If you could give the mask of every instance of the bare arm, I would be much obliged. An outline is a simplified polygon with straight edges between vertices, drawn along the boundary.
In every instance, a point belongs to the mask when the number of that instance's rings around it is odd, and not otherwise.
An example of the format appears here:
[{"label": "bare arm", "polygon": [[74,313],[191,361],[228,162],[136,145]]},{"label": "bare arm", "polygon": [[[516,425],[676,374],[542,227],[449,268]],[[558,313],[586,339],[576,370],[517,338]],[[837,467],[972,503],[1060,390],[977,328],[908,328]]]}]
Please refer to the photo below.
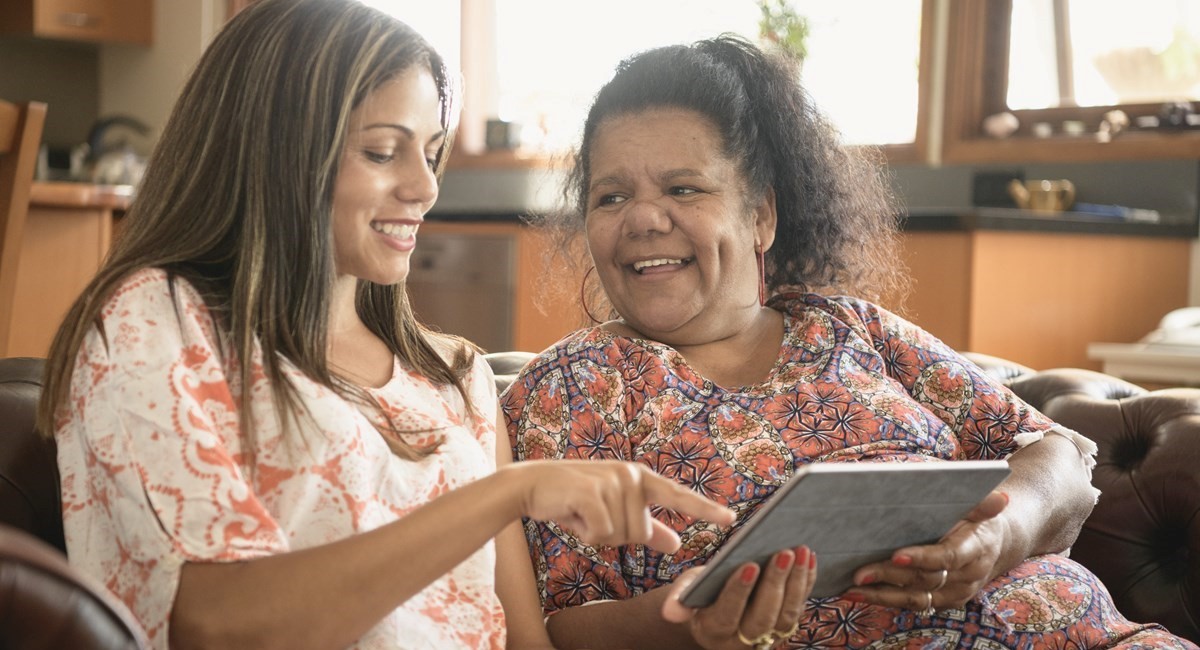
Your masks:
[{"label": "bare arm", "polygon": [[1078,449],[1064,436],[1047,433],[1042,440],[1020,449],[1008,459],[1012,473],[1000,489],[1008,494],[1010,502],[999,518],[1005,527],[1003,550],[990,576],[995,578],[1031,556],[1067,550],[1076,539],[1086,518],[1090,515],[1095,503],[1095,492],[1090,483],[1090,474]]},{"label": "bare arm", "polygon": [[636,649],[643,648],[699,648],[687,625],[667,622],[661,614],[663,604],[671,590],[670,585],[651,590],[639,596],[625,600],[601,602],[591,605],[568,608],[551,615],[548,626],[555,645],[562,648],[577,648],[584,647],[600,650],[612,648]]},{"label": "bare arm", "polygon": [[[528,547],[520,520],[508,524],[496,538],[496,590],[503,606],[508,627],[507,647],[514,649],[552,648],[544,622]],[[502,468],[512,464],[512,454],[502,413],[497,411],[496,467]]]},{"label": "bare arm", "polygon": [[936,544],[897,550],[889,560],[860,568],[855,575],[857,586],[847,593],[861,595],[865,601],[881,605],[911,609],[959,607],[975,596],[987,583],[1032,556],[1063,551],[1073,543],[1095,500],[1089,474],[1079,450],[1066,437],[1048,433],[1044,438],[1017,451],[1008,460],[1013,473],[995,492]]},{"label": "bare arm", "polygon": [[485,542],[521,516],[570,522],[582,537],[605,545],[635,541],[673,551],[680,540],[651,519],[646,504],[652,501],[694,516],[731,524],[734,513],[641,467],[621,462],[557,461],[523,463],[502,468],[492,475],[444,495],[391,524],[323,546],[243,562],[185,564],[171,617],[171,641],[174,647],[337,648],[349,645],[395,608],[480,548]]}]

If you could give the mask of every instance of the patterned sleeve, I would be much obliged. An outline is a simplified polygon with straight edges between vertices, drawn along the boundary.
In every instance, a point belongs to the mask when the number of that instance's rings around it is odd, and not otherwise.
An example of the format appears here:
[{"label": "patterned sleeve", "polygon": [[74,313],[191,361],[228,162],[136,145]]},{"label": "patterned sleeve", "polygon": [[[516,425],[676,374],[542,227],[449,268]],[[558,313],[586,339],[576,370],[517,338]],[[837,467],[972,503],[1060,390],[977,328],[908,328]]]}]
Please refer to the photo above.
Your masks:
[{"label": "patterned sleeve", "polygon": [[[620,457],[603,453],[585,456],[580,446],[571,442],[571,437],[613,439],[612,427],[594,401],[583,396],[576,382],[574,369],[559,361],[566,359],[565,343],[544,353],[526,367],[500,398],[515,461],[546,459]],[[525,527],[544,609],[547,614],[595,601],[627,598],[636,594],[619,569],[626,548],[600,547],[584,544],[569,531],[552,522],[525,520]],[[608,395],[620,394],[620,374],[589,375],[591,389],[597,381],[606,386]]]},{"label": "patterned sleeve", "polygon": [[168,621],[182,564],[191,561],[234,561],[287,551],[287,540],[255,494],[240,465],[239,414],[203,303],[185,282],[178,282],[173,296],[163,272],[143,270],[121,285],[102,313],[105,337],[95,330],[88,335],[76,359],[67,408],[56,427],[68,548],[72,562],[98,577],[131,607],[159,647],[165,647]]},{"label": "patterned sleeve", "polygon": [[1005,458],[1021,447],[1041,439],[1047,432],[1062,435],[1074,443],[1090,468],[1094,465],[1095,443],[1083,436],[1052,421],[932,334],[882,307],[861,301],[846,299],[844,303],[860,320],[875,350],[881,357],[886,374],[900,382],[911,396],[948,425],[955,432],[964,457],[978,459]]}]

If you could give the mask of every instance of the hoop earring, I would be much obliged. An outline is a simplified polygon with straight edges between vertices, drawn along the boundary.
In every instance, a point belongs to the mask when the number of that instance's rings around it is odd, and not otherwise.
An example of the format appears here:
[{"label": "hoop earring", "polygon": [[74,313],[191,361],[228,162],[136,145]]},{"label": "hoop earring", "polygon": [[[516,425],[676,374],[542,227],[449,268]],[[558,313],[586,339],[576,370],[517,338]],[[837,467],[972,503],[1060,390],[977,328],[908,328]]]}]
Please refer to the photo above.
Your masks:
[{"label": "hoop earring", "polygon": [[586,294],[586,286],[588,277],[595,271],[595,266],[589,268],[585,274],[581,283],[580,298],[580,303],[585,313],[594,324],[600,324],[603,322],[593,316],[587,303]]},{"label": "hoop earring", "polygon": [[758,297],[760,306],[765,306],[766,300],[765,265],[765,255],[760,244],[756,242],[755,247],[755,253],[757,266],[759,274],[758,293]]}]

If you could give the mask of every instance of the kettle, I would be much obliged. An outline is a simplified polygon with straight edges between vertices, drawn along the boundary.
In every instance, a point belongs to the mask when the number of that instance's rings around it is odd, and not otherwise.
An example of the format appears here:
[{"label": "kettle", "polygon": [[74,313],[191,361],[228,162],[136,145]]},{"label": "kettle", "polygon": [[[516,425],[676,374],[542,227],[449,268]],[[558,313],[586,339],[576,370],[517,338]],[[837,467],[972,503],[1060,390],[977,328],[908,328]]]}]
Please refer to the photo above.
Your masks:
[{"label": "kettle", "polygon": [[78,146],[72,158],[79,158],[77,170],[77,160],[72,161],[73,175],[82,179],[101,184],[122,185],[138,185],[145,171],[146,161],[134,148],[126,138],[120,138],[112,143],[106,142],[106,137],[115,127],[127,128],[140,136],[149,136],[150,129],[143,123],[135,118],[124,115],[115,115],[96,121],[91,128],[86,143]]},{"label": "kettle", "polygon": [[1012,179],[1008,186],[1008,192],[1019,208],[1028,210],[1060,212],[1069,208],[1074,204],[1076,190],[1072,182],[1068,180],[1030,180],[1023,182],[1018,179]]}]

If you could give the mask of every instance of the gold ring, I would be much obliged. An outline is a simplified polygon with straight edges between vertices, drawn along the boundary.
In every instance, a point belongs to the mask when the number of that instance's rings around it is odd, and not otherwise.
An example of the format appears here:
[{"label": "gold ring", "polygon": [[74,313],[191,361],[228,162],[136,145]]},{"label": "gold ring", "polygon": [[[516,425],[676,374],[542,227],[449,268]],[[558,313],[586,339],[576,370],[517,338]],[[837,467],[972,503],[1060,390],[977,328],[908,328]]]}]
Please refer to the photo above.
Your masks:
[{"label": "gold ring", "polygon": [[941,572],[940,579],[938,583],[931,591],[937,591],[941,589],[946,584],[948,576],[948,570],[944,569]]},{"label": "gold ring", "polygon": [[781,631],[775,630],[773,633],[777,640],[781,640],[790,638],[798,632],[800,624],[798,619],[787,631]]},{"label": "gold ring", "polygon": [[748,646],[758,650],[769,650],[777,639],[775,635],[769,631],[753,639],[748,639],[739,628],[736,631],[739,641]]},{"label": "gold ring", "polygon": [[933,607],[933,599],[932,592],[928,591],[926,593],[927,599],[927,603],[925,608],[916,612],[919,616],[926,617],[931,617],[937,612]]}]

